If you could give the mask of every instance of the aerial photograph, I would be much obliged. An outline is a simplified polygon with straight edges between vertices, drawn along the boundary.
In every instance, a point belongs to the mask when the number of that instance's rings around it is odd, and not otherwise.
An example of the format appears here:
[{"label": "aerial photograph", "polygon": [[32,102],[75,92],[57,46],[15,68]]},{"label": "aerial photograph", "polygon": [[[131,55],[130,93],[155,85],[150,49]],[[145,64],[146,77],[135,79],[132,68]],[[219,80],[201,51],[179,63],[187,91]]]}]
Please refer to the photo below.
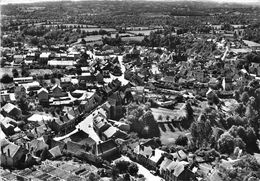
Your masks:
[{"label": "aerial photograph", "polygon": [[27,0],[0,0],[0,130],[1,159],[0,164],[0,180],[7,181],[198,181],[260,181],[260,0],[254,0]]}]

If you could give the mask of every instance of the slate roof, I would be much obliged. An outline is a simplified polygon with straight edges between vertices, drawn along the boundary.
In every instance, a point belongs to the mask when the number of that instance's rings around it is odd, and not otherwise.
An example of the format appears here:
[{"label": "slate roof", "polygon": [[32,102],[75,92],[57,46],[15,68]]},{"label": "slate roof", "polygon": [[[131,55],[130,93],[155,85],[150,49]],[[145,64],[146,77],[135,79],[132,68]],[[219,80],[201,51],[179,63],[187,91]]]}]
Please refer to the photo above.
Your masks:
[{"label": "slate roof", "polygon": [[57,146],[49,150],[49,152],[52,156],[54,158],[61,156],[62,156],[62,154],[59,146]]},{"label": "slate roof", "polygon": [[18,107],[10,103],[5,104],[2,108],[2,111],[3,109],[6,113],[10,113],[13,109],[20,109]]},{"label": "slate roof", "polygon": [[3,140],[0,140],[1,149],[2,149],[4,154],[7,155],[8,155],[8,149],[10,152],[10,157],[14,157],[15,155],[18,151],[20,147],[20,146],[14,144],[5,139],[1,139]]},{"label": "slate roof", "polygon": [[110,140],[112,139],[105,141],[97,145],[97,150],[99,154],[105,152],[109,151],[117,147],[117,145],[114,140]]}]

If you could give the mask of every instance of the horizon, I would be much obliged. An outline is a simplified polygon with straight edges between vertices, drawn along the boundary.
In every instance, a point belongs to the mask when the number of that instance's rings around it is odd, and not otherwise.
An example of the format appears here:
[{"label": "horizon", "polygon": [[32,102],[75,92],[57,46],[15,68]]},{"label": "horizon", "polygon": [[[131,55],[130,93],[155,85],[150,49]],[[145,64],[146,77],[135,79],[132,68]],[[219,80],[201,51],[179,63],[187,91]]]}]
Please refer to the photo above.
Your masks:
[{"label": "horizon", "polygon": [[[73,2],[88,1],[92,1],[90,0],[2,0],[0,3],[0,5],[17,4],[31,4],[35,3],[52,2],[56,2],[69,1]],[[257,0],[246,0],[248,1],[242,0],[190,0],[193,1],[202,2],[206,2],[213,3],[211,2],[220,3],[227,3],[231,4],[235,3],[236,4],[253,5],[260,5],[260,2]],[[185,2],[186,1],[191,1],[189,0],[141,0],[144,1],[152,1],[157,2],[155,1],[164,2],[174,2],[181,1]],[[135,0],[108,0],[111,1],[137,1]],[[107,1],[105,0],[97,0],[100,1]]]}]

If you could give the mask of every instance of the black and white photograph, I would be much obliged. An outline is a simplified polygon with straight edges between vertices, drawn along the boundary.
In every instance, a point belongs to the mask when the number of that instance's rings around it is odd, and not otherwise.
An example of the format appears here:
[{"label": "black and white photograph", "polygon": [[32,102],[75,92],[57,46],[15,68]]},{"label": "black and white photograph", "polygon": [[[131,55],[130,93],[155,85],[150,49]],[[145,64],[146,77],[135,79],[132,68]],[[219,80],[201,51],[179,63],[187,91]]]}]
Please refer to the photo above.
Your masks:
[{"label": "black and white photograph", "polygon": [[260,181],[260,0],[0,0],[0,143],[1,149],[0,180],[7,181]]}]

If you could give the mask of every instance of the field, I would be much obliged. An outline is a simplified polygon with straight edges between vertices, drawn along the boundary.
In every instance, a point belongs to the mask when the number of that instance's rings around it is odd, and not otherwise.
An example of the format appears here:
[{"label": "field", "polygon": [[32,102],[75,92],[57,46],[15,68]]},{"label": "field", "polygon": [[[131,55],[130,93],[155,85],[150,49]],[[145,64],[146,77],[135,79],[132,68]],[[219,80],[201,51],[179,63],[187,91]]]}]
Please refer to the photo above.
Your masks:
[{"label": "field", "polygon": [[[117,29],[109,28],[80,28],[80,29],[85,31],[88,32],[92,32],[102,30],[104,30],[108,32],[115,32],[116,30]],[[76,30],[75,28],[74,30]]]},{"label": "field", "polygon": [[[98,41],[102,39],[102,35],[89,35],[91,36],[86,36],[88,37],[84,38],[86,42],[89,42]],[[81,39],[80,38],[80,40],[81,40]]]},{"label": "field", "polygon": [[141,42],[144,38],[144,36],[134,36],[132,37],[123,37],[121,38],[123,42],[124,41],[140,41]]},{"label": "field", "polygon": [[177,139],[179,135],[188,133],[188,131],[187,130],[183,130],[179,128],[178,129],[178,125],[174,125],[173,123],[159,123],[160,135],[161,133],[160,139],[163,145],[170,145],[174,144],[175,140]]},{"label": "field", "polygon": [[137,35],[141,34],[144,35],[150,35],[150,33],[151,31],[155,31],[156,30],[134,30],[132,31],[127,31],[130,33]]}]

